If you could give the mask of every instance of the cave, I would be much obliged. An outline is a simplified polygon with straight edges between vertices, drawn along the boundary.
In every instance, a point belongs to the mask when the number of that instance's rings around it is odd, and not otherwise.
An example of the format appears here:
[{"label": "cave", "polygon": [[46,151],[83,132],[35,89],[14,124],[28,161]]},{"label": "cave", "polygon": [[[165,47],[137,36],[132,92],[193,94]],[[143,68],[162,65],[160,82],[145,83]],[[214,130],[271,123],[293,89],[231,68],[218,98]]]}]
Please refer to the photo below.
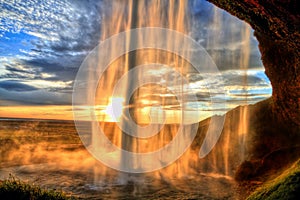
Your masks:
[{"label": "cave", "polygon": [[272,111],[274,115],[279,121],[297,126],[300,126],[300,88],[299,49],[300,45],[299,40],[300,35],[299,30],[300,23],[299,16],[300,15],[295,0],[286,1],[282,0],[265,1],[251,0],[253,1],[243,0],[232,1],[220,0],[208,0],[217,6],[227,11],[233,15],[245,21],[251,25],[255,32],[254,33],[259,43],[259,48],[262,56],[262,60],[267,74],[271,82],[273,90],[272,99]]},{"label": "cave", "polygon": [[283,167],[299,158],[300,108],[300,74],[299,61],[300,57],[299,52],[300,45],[299,40],[300,33],[299,32],[300,18],[296,0],[274,0],[270,1],[248,0],[226,1],[228,0],[208,0],[208,1],[244,21],[250,24],[259,43],[259,48],[266,75],[270,79],[273,91],[271,98],[250,107],[249,121],[250,125],[250,138],[248,144],[248,159],[242,163],[236,173],[236,178],[241,180],[253,177],[279,167]]}]

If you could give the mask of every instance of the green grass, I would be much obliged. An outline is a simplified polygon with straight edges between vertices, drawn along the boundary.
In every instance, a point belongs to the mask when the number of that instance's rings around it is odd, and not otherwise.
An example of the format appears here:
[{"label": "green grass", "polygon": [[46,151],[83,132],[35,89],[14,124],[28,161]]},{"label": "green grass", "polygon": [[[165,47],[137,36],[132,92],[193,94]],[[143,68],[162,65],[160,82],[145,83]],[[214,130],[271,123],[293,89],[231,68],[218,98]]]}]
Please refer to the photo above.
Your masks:
[{"label": "green grass", "polygon": [[270,181],[266,182],[263,186],[259,188],[253,193],[248,197],[248,200],[271,200],[278,199],[291,200],[295,200],[300,199],[300,160],[298,160],[293,166],[285,171],[278,177]]},{"label": "green grass", "polygon": [[0,183],[0,199],[15,200],[74,200],[77,198],[70,196],[68,196],[62,192],[60,192],[52,190],[41,189],[41,188],[35,185],[23,182],[11,176],[10,177],[10,178],[1,182]]}]

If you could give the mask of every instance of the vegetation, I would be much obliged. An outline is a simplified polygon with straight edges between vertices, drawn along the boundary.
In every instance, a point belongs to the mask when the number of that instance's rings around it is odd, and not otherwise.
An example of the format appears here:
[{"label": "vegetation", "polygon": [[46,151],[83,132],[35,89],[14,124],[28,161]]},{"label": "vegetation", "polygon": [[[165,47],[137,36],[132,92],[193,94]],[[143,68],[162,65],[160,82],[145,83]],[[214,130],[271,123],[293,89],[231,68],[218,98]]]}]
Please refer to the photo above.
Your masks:
[{"label": "vegetation", "polygon": [[285,171],[278,177],[273,180],[267,182],[261,187],[256,190],[253,194],[248,197],[248,200],[270,200],[277,199],[294,200],[299,199],[300,195],[300,160],[298,160],[293,166]]},{"label": "vegetation", "polygon": [[70,200],[77,199],[74,197],[65,195],[64,193],[52,190],[41,189],[41,188],[35,185],[23,182],[11,176],[10,177],[10,178],[1,182],[0,183],[0,199],[19,200]]}]

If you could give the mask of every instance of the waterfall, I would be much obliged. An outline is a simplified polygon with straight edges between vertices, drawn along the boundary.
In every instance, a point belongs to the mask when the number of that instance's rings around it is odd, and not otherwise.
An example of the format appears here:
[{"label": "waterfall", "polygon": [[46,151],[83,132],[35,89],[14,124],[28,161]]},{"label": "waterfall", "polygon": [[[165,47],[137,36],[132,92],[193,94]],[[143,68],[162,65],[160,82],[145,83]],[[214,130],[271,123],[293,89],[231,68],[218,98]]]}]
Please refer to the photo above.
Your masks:
[{"label": "waterfall", "polygon": [[[126,151],[138,153],[143,153],[152,152],[167,145],[176,135],[180,128],[178,124],[183,122],[189,119],[184,119],[185,114],[181,113],[185,106],[178,103],[177,98],[168,88],[163,87],[161,83],[166,81],[173,86],[177,94],[181,94],[184,99],[185,89],[184,83],[178,84],[181,79],[176,77],[176,74],[170,70],[153,65],[133,75],[129,73],[132,70],[137,66],[159,63],[172,68],[179,73],[186,76],[190,63],[179,56],[169,52],[152,48],[154,49],[138,50],[130,52],[113,61],[105,72],[103,78],[100,79],[96,90],[95,105],[107,105],[112,95],[114,87],[124,74],[130,74],[125,79],[121,87],[123,88],[118,95],[123,99],[123,103],[122,107],[123,117],[120,121],[120,128],[114,128],[112,132],[105,133],[108,137],[112,139],[113,144]],[[153,0],[149,1],[133,0],[127,1],[106,1],[105,6],[107,9],[103,16],[101,42],[117,33],[137,28],[150,27],[158,27],[170,29],[182,33],[187,34],[189,29],[189,22],[187,1],[163,1]],[[128,33],[123,44],[116,44],[111,49],[107,49],[107,55],[112,56],[119,45],[125,45],[126,50],[132,49],[138,44],[143,44],[144,40],[143,35],[136,36]],[[147,162],[151,165],[158,160],[133,160],[133,158],[125,153],[121,153],[121,155],[117,155],[121,168],[141,168],[141,162]],[[135,126],[127,121],[131,118],[138,126],[145,127],[151,125],[150,129],[158,134],[154,136],[145,139],[131,136],[123,130],[129,130],[140,134]],[[181,176],[185,175],[189,169],[189,162],[187,160],[178,162],[168,168],[166,174]],[[146,73],[153,73],[153,83],[142,85],[138,87],[138,82],[145,78]],[[175,45],[181,45],[183,49],[187,49],[184,43],[180,44],[174,44],[178,41],[170,40],[166,41],[167,46],[171,48]],[[111,125],[105,122],[99,122],[103,130],[108,130]],[[182,136],[183,138],[188,137],[191,127],[185,126],[182,131],[187,136]],[[92,146],[100,145],[95,135],[92,141]],[[174,153],[170,150],[170,156]],[[128,176],[122,175],[123,179]],[[149,37],[156,37],[150,34]],[[160,127],[165,123],[165,127]]]},{"label": "waterfall", "polygon": [[[234,154],[239,161],[245,159],[245,145],[248,129],[248,110],[247,106],[240,107],[240,112],[226,123],[221,138],[217,144],[219,135],[209,137],[212,129],[221,131],[223,127],[222,112],[218,112],[219,108],[224,109],[222,91],[223,87],[214,87],[216,80],[221,82],[222,73],[218,74],[211,67],[216,67],[212,60],[222,66],[222,55],[224,40],[223,31],[228,24],[223,24],[223,12],[217,8],[213,9],[213,19],[207,30],[208,35],[206,49],[209,53],[200,49],[201,55],[193,56],[199,50],[182,35],[189,35],[192,29],[189,7],[187,1],[141,0],[104,1],[101,27],[100,50],[95,48],[83,64],[85,68],[79,72],[84,78],[77,80],[77,88],[72,100],[84,99],[88,104],[84,114],[91,123],[81,138],[92,154],[98,159],[95,154],[102,156],[104,164],[114,169],[122,171],[117,173],[105,167],[95,166],[95,181],[99,183],[99,176],[117,174],[119,183],[126,183],[140,176],[127,175],[127,172],[141,173],[154,171],[151,176],[164,179],[185,177],[195,173],[218,173],[227,176],[232,176],[235,163],[231,161],[234,147],[238,141],[238,150],[234,149]],[[230,32],[232,41],[241,41],[239,50],[232,53],[232,60],[238,58],[240,70],[244,73],[238,89],[244,96],[240,101],[247,104],[247,69],[250,57],[250,26],[242,25],[242,30]],[[198,92],[206,95],[201,102],[194,97]],[[196,133],[197,137],[189,149],[185,145],[194,139]],[[203,67],[201,73],[195,69],[195,65]],[[181,49],[177,53],[167,49]],[[190,83],[191,79],[201,80],[195,83]],[[212,106],[214,100],[222,103]],[[230,22],[228,26],[234,26],[234,22]],[[134,154],[144,154],[140,158]],[[148,46],[142,50],[140,46]],[[210,95],[210,87],[214,89]],[[197,60],[196,64],[189,61]],[[204,155],[201,160],[198,155]],[[166,150],[161,154],[160,149]]]},{"label": "waterfall", "polygon": [[[232,113],[227,114],[222,134],[219,142],[206,160],[207,161],[200,161],[200,165],[201,171],[212,173],[219,173],[228,176],[233,176],[234,170],[240,163],[246,159],[246,141],[249,127],[248,98],[248,91],[250,86],[248,86],[248,68],[250,59],[251,47],[251,27],[247,24],[236,25],[236,20],[233,18],[226,19],[225,12],[216,7],[213,7],[213,11],[211,23],[208,25],[207,32],[207,44],[206,46],[213,60],[217,63],[219,68],[224,68],[225,70],[221,72],[224,76],[226,73],[227,67],[221,65],[226,64],[222,59],[224,59],[223,51],[228,51],[232,53],[226,56],[230,58],[230,63],[237,65],[230,68],[235,68],[240,74],[238,78],[238,85],[234,86],[234,89],[238,91],[238,95],[235,98],[239,107],[235,109]],[[229,86],[227,86],[227,92],[233,89]],[[237,45],[232,47],[232,43]]]}]

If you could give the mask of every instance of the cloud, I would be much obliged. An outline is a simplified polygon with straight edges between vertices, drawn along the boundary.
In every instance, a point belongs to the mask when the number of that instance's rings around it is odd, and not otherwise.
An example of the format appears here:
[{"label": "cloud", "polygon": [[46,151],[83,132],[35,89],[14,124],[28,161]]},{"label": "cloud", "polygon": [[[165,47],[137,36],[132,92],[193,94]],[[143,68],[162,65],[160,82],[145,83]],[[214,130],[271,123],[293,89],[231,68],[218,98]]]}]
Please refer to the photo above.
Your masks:
[{"label": "cloud", "polygon": [[38,89],[34,87],[29,85],[18,82],[18,81],[9,80],[7,81],[0,81],[0,88],[2,88],[8,91],[17,91],[17,92],[32,91],[36,90]]},{"label": "cloud", "polygon": [[[9,31],[16,33],[23,32],[36,37],[42,40],[55,41],[59,41],[63,36],[76,37],[82,36],[82,31],[89,31],[92,29],[80,29],[81,26],[88,27],[93,18],[89,16],[92,16],[99,19],[99,14],[97,17],[95,11],[99,1],[85,1],[84,3],[80,1],[71,1],[65,0],[59,1],[53,0],[43,1],[37,0],[27,1],[17,0],[13,1],[7,0],[3,0],[0,5],[1,11],[0,19],[4,26],[1,26],[0,31],[2,33]],[[85,19],[85,25],[82,23]]]},{"label": "cloud", "polygon": [[[192,23],[191,37],[200,43],[208,52],[211,55],[219,70],[237,69],[241,68],[242,50],[248,49],[250,55],[249,63],[245,67],[252,68],[263,67],[262,63],[260,59],[260,53],[258,49],[258,43],[253,34],[253,31],[250,26],[237,18],[205,1],[191,1],[190,4]],[[247,40],[249,40],[249,44],[247,45]]]},{"label": "cloud", "polygon": [[[48,80],[54,80],[69,81],[74,80],[79,67],[74,67],[79,64],[77,63],[80,61],[75,61],[63,58],[59,60],[41,59],[37,59],[25,60],[24,59],[23,64],[27,66],[30,66],[36,69],[35,74],[36,74],[35,78],[40,78]],[[49,77],[41,77],[43,73],[50,74],[52,75]]]},{"label": "cloud", "polygon": [[[57,105],[66,104],[71,105],[71,98],[73,81],[73,77],[76,74],[77,68],[65,68],[57,65],[60,63],[46,63],[42,61],[38,62],[26,62],[28,61],[12,58],[6,58],[5,61],[4,70],[0,76],[0,87],[1,101],[5,103],[5,105],[10,105],[21,104],[32,105],[36,104],[41,105],[53,104]],[[10,101],[12,103],[6,103]]]},{"label": "cloud", "polygon": [[[179,99],[183,99],[183,103],[185,106],[184,110],[192,110],[219,111],[225,111],[236,106],[246,104],[252,104],[264,99],[270,97],[272,89],[270,83],[270,82],[264,73],[262,68],[256,68],[258,69],[242,70],[231,70],[221,71],[220,74],[212,73],[191,73],[186,75],[188,82],[182,86],[175,77],[168,70],[163,69],[156,74],[160,74],[161,79],[156,84],[149,88],[143,87],[138,91],[139,97],[135,102],[134,106],[149,107],[156,105],[160,105],[165,109],[181,109]],[[170,87],[169,89],[165,88],[163,83],[169,80]],[[152,73],[155,79],[158,77],[153,73]],[[168,77],[173,77],[173,79],[168,79]],[[149,72],[153,72],[151,69]]]},{"label": "cloud", "polygon": [[57,92],[49,92],[46,90],[40,89],[32,91],[25,91],[21,92],[17,91],[9,91],[5,89],[0,88],[0,92],[1,96],[0,103],[6,103],[2,106],[7,105],[69,105],[71,101],[71,95],[69,94],[64,94]]},{"label": "cloud", "polygon": [[[47,1],[23,1],[19,0],[15,1],[3,0],[0,4],[1,13],[0,18],[1,23],[0,28],[0,35],[4,35],[8,33],[18,34],[17,37],[27,37],[27,35],[31,35],[29,43],[30,49],[19,49],[20,53],[25,56],[20,60],[23,64],[32,65],[43,69],[40,70],[44,72],[52,71],[59,72],[56,78],[62,78],[66,80],[74,79],[74,74],[78,70],[73,70],[68,68],[78,68],[88,52],[98,44],[100,36],[100,28],[101,22],[100,5],[101,1],[93,0],[95,1],[57,1],[53,0]],[[24,48],[28,47],[23,45]],[[10,35],[12,38],[14,35]]]},{"label": "cloud", "polygon": [[[111,13],[110,1],[88,0],[64,0],[60,1],[52,0],[45,1],[35,0],[29,1],[17,0],[13,1],[4,0],[0,2],[0,79],[0,101],[10,101],[22,104],[71,104],[72,85],[79,67],[92,48],[98,45],[101,34],[102,15],[113,15],[117,13]],[[220,84],[226,85],[226,89],[230,90],[228,100],[233,101],[242,101],[242,90],[234,86],[243,84],[245,78],[239,70],[241,66],[242,52],[245,42],[242,31],[247,27],[243,22],[203,0],[189,1],[190,15],[192,20],[189,34],[207,50],[214,60],[219,69],[223,72],[223,82],[220,81],[220,77],[214,76],[205,77],[205,75],[189,73],[187,77],[190,81],[191,91],[186,91],[187,95],[196,94],[199,100],[205,102],[210,101],[205,83],[210,85],[210,95],[218,96]],[[247,83],[249,93],[250,87],[256,89],[251,91],[256,95],[248,95],[250,99],[260,98],[269,90],[264,88],[270,88],[270,84],[261,75],[257,74],[248,74]],[[256,40],[250,31],[250,45],[247,47],[250,53],[250,61],[248,67],[252,69],[262,66]],[[166,71],[154,71],[150,72],[158,81],[168,81],[174,79],[175,75]],[[156,88],[156,100],[167,94],[166,90]],[[167,96],[168,103],[175,100]],[[113,28],[112,24],[106,24]],[[238,69],[236,71],[229,69]]]}]

